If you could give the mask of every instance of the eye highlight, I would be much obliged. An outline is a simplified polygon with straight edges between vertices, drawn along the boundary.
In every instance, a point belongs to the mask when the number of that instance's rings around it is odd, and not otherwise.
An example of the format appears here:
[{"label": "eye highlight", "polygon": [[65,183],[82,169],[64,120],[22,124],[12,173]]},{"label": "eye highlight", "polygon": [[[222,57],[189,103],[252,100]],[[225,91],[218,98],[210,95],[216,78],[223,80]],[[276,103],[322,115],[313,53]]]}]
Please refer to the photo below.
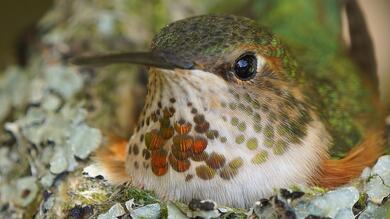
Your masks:
[{"label": "eye highlight", "polygon": [[253,78],[255,76],[257,68],[257,60],[255,55],[253,54],[243,54],[235,61],[234,66],[234,72],[237,78],[238,78],[241,80],[249,80]]}]

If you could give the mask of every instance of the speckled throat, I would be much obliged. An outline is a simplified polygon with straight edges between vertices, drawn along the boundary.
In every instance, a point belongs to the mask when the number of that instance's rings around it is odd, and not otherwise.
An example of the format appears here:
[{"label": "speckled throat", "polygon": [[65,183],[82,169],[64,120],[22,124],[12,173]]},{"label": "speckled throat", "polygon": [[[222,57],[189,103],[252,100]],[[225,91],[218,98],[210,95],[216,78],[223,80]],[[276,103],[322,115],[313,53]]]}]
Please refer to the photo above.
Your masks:
[{"label": "speckled throat", "polygon": [[228,82],[218,75],[200,70],[170,70],[151,68],[149,75],[148,93],[145,106],[136,129],[129,142],[126,163],[126,171],[131,177],[134,185],[155,191],[159,196],[172,200],[188,201],[194,198],[215,200],[219,203],[235,206],[246,206],[261,198],[272,194],[274,188],[286,187],[296,184],[305,184],[311,181],[311,177],[316,176],[322,160],[326,158],[330,137],[324,126],[313,112],[299,99],[297,94],[292,95],[291,90],[283,89],[279,92],[260,86],[258,90],[251,90]]}]

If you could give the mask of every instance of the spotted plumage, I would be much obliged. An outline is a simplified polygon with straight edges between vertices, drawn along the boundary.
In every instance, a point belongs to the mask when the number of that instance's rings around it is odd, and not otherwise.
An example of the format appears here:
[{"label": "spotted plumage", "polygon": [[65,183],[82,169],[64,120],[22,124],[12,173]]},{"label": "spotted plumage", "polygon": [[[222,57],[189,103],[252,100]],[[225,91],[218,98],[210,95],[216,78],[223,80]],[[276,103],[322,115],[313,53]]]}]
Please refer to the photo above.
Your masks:
[{"label": "spotted plumage", "polygon": [[[152,41],[151,53],[137,53],[124,56],[130,62],[150,65],[146,103],[136,128],[128,144],[124,175],[128,176],[133,184],[155,192],[162,197],[187,201],[194,199],[211,199],[223,204],[238,206],[247,206],[260,198],[271,195],[275,188],[287,187],[297,184],[310,184],[318,182],[327,177],[324,166],[328,165],[329,149],[333,144],[333,139],[327,122],[318,108],[311,88],[302,83],[306,75],[300,71],[293,59],[277,37],[251,20],[242,17],[222,15],[206,15],[189,18],[175,22],[163,28]],[[148,57],[141,61],[139,57]],[[97,60],[108,60],[103,57]]]}]

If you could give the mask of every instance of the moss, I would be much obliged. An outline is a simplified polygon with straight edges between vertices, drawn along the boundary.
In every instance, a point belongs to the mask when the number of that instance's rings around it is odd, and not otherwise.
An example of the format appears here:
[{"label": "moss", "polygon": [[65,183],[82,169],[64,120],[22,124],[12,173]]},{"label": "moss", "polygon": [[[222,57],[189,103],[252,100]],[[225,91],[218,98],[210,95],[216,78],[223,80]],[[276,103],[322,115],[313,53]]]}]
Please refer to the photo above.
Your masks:
[{"label": "moss", "polygon": [[150,204],[157,203],[161,202],[159,200],[154,193],[154,192],[143,190],[140,189],[135,187],[129,187],[131,188],[126,188],[123,193],[123,196],[119,197],[118,201],[123,202],[124,202],[130,199],[134,199],[135,202],[138,203],[145,205]]},{"label": "moss", "polygon": [[367,203],[368,195],[366,193],[362,192],[361,192],[359,196],[359,200],[356,202],[354,206],[354,210],[356,209],[358,211],[362,211],[367,208]]},{"label": "moss", "polygon": [[166,203],[160,203],[160,209],[161,207],[160,214],[160,218],[164,219],[167,218],[168,218],[168,208]]},{"label": "moss", "polygon": [[220,217],[222,219],[228,219],[232,218],[239,219],[243,219],[248,218],[247,211],[245,211],[242,209],[228,208],[229,212],[225,214]]},{"label": "moss", "polygon": [[315,186],[311,187],[306,190],[305,189],[305,193],[311,196],[315,196],[319,195],[324,194],[328,191],[327,190],[326,188],[316,187],[318,186]]}]

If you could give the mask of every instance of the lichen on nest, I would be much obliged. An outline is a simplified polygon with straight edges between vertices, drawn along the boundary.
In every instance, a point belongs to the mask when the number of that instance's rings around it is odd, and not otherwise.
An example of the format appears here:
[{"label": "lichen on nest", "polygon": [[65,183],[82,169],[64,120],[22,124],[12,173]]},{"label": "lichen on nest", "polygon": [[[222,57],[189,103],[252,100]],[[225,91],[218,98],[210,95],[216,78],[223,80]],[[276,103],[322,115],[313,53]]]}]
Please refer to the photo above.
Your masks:
[{"label": "lichen on nest", "polygon": [[[118,202],[107,211],[101,217],[106,218],[116,212],[116,217],[125,218],[129,216],[133,218],[159,218],[160,214],[157,216],[149,216],[160,211],[163,213],[163,218],[194,218],[198,217],[203,218],[337,218],[341,219],[346,218],[385,218],[389,216],[390,202],[387,201],[390,196],[389,184],[390,168],[390,156],[387,155],[380,158],[377,163],[372,169],[368,168],[363,172],[360,178],[348,185],[330,191],[316,187],[297,186],[287,189],[283,189],[277,190],[275,195],[267,199],[260,199],[249,209],[236,209],[225,206],[220,206],[211,200],[193,200],[189,203],[172,202],[162,203],[150,193],[144,194],[142,190],[123,187],[117,191],[127,191],[129,200],[123,198],[121,202]],[[118,203],[122,204],[120,213],[117,212]],[[131,207],[127,204],[130,200]],[[163,211],[164,207],[166,212]]]}]

